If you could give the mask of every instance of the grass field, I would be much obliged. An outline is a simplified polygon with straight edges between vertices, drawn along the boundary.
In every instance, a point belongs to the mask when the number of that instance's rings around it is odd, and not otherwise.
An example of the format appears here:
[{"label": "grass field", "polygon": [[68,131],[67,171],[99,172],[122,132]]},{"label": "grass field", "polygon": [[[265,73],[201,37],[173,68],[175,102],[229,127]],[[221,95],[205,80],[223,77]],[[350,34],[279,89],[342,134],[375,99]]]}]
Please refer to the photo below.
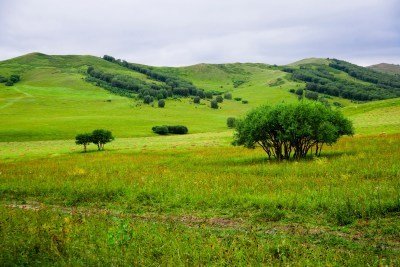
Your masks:
[{"label": "grass field", "polygon": [[[81,80],[88,63],[95,64],[99,59],[92,57],[56,57],[34,54],[1,64],[0,69],[9,74],[17,69],[24,73],[25,79],[11,87],[0,86],[0,264],[6,266],[89,266],[94,265],[117,266],[196,266],[200,265],[235,266],[400,266],[400,99],[359,104],[344,101],[343,113],[354,122],[356,136],[342,138],[335,146],[323,148],[321,157],[298,161],[270,161],[261,149],[249,150],[231,145],[233,132],[226,127],[226,117],[240,116],[256,105],[298,101],[287,91],[300,85],[286,80],[284,73],[262,64],[242,64],[200,65],[177,69],[162,68],[166,72],[173,72],[208,90],[224,90],[249,101],[246,105],[234,100],[222,102],[221,109],[214,110],[205,105],[194,105],[187,99],[168,100],[165,109],[142,105],[132,100],[113,95]],[[98,152],[94,144],[90,145],[86,154],[73,140],[75,134],[103,127],[112,131],[117,140],[105,145],[105,151]],[[152,125],[181,124],[188,126],[190,134],[181,136],[156,136],[151,131]],[[105,70],[125,72],[100,59],[99,66]],[[235,89],[233,81],[239,79],[246,80],[243,84]],[[284,83],[273,85],[280,78]]]}]

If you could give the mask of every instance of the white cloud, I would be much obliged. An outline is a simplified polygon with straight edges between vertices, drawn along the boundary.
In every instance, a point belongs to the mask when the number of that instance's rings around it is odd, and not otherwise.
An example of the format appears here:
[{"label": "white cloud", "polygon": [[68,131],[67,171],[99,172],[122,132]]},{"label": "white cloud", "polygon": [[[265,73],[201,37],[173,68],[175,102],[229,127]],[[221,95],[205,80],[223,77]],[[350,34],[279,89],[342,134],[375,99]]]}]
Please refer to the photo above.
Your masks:
[{"label": "white cloud", "polygon": [[98,55],[109,54],[129,61],[155,65],[187,65],[202,62],[218,63],[223,62],[259,62],[283,64],[307,57],[335,57],[347,60],[353,59],[355,63],[377,60],[381,57],[399,63],[399,50],[400,44],[398,15],[400,6],[395,0],[339,0],[330,2],[318,0],[282,0],[278,1],[262,0],[232,1],[188,0],[116,0],[112,1],[96,0],[77,1],[31,0],[3,0],[0,4],[0,22],[2,26],[0,30],[0,60],[35,51],[51,54],[89,54]]}]

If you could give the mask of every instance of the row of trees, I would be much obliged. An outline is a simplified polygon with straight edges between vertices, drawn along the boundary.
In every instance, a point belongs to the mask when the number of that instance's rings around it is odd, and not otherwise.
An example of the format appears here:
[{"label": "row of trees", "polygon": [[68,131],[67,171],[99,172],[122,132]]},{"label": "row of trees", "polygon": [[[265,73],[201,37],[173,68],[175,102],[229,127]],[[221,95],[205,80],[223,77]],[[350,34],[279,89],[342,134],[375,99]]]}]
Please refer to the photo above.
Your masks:
[{"label": "row of trees", "polygon": [[75,143],[78,145],[83,145],[84,149],[84,152],[88,151],[87,150],[87,146],[91,143],[95,143],[93,144],[97,145],[99,151],[104,149],[104,145],[114,140],[114,138],[111,132],[112,131],[101,129],[97,129],[90,133],[86,133],[78,134],[75,138]]},{"label": "row of trees", "polygon": [[348,120],[338,111],[331,110],[321,103],[313,101],[302,101],[295,104],[283,104],[272,107],[268,106],[261,106],[252,110],[245,118],[236,120],[234,145],[241,145],[248,148],[253,148],[257,145],[261,146],[270,159],[273,156],[280,160],[289,159],[292,155],[297,160],[304,158],[314,147],[315,155],[320,155],[323,145],[333,145],[342,135],[353,135],[354,131],[351,121]]},{"label": "row of trees", "polygon": [[[400,97],[400,90],[397,88],[377,83],[368,85],[362,83],[340,78],[339,76],[335,76],[334,73],[339,73],[338,69],[333,68],[336,64],[331,67],[322,65],[316,67],[314,66],[302,66],[297,69],[285,67],[281,70],[288,72],[293,80],[306,82],[306,86],[305,89],[323,94],[340,97],[353,100],[364,101],[376,100]],[[379,73],[371,71],[375,74],[382,75]],[[366,69],[361,67],[356,66],[361,69]],[[386,77],[386,74],[381,77]],[[366,71],[365,73],[371,73]],[[387,76],[393,76],[392,74]]]}]

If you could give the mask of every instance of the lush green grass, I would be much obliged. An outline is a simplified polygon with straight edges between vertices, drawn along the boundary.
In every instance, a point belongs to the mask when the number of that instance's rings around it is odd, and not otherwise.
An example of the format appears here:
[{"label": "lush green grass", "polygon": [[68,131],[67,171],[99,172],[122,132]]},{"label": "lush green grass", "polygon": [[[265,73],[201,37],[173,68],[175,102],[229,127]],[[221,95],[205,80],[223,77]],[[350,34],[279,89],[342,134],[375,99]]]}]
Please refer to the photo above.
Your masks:
[{"label": "lush green grass", "polygon": [[[131,150],[114,148],[103,152],[82,153],[77,151],[53,158],[28,157],[0,164],[1,220],[1,251],[2,263],[37,264],[40,257],[42,264],[84,265],[102,262],[109,264],[123,263],[188,265],[197,264],[235,264],[354,265],[381,264],[398,265],[400,259],[398,243],[400,202],[400,150],[399,134],[394,135],[346,138],[334,147],[327,149],[321,158],[300,162],[283,162],[267,161],[263,151],[231,147],[225,135],[215,138],[221,142],[206,143],[206,136],[196,136],[195,146],[180,136],[164,140],[147,140],[150,147],[137,147]],[[179,145],[171,147],[175,139]]]},{"label": "lush green grass", "polygon": [[[164,109],[143,105],[133,100],[113,95],[84,81],[84,73],[88,65],[94,65],[105,71],[140,76],[109,62],[90,56],[51,56],[32,54],[10,61],[0,62],[1,74],[21,73],[22,81],[12,87],[0,86],[0,262],[4,265],[76,266],[99,265],[164,265],[181,266],[186,265],[361,266],[400,265],[399,241],[400,189],[400,99],[357,104],[335,98],[346,106],[343,111],[355,124],[357,136],[343,138],[335,146],[324,148],[321,158],[310,158],[301,162],[288,161],[281,163],[269,161],[262,149],[250,150],[231,146],[233,131],[226,128],[226,117],[240,116],[256,105],[298,101],[287,90],[304,86],[286,80],[286,74],[273,67],[261,64],[243,64],[199,65],[182,68],[159,68],[165,72],[172,72],[194,82],[198,87],[226,92],[249,101],[247,105],[233,100],[225,100],[216,111],[205,105],[195,105],[188,99],[168,99]],[[87,153],[83,153],[83,147],[73,144],[76,133],[89,132],[96,128],[110,129],[116,137],[115,141],[106,145],[106,151],[97,153],[95,145],[90,145]],[[188,126],[190,134],[181,136],[155,136],[150,127],[162,124],[182,124]],[[243,84],[236,88],[232,85],[235,80],[245,80]]]}]

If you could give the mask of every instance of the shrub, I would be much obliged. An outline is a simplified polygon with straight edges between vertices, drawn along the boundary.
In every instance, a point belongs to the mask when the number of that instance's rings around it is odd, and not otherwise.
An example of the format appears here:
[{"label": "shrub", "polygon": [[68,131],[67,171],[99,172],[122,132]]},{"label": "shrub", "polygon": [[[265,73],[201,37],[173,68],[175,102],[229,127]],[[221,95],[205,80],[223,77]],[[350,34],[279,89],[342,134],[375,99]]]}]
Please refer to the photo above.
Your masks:
[{"label": "shrub", "polygon": [[248,101],[246,100],[242,100],[242,104],[248,104]]},{"label": "shrub", "polygon": [[158,102],[158,107],[160,108],[164,108],[165,106],[165,100],[164,99],[160,99]]},{"label": "shrub", "polygon": [[146,104],[151,104],[149,103],[153,102],[153,97],[149,96],[151,95],[146,95],[145,97],[144,95],[143,102]]},{"label": "shrub", "polygon": [[173,126],[167,126],[168,128],[169,133],[178,134],[187,134],[188,132],[188,128],[186,126],[180,125],[177,125]]},{"label": "shrub", "polygon": [[212,100],[210,103],[210,107],[214,109],[218,109],[218,102],[216,100]]},{"label": "shrub", "polygon": [[291,93],[295,93],[297,91],[294,89],[290,89],[289,92]]},{"label": "shrub", "polygon": [[232,117],[228,117],[227,120],[227,125],[230,129],[231,128],[235,127],[236,119],[237,118]]},{"label": "shrub", "polygon": [[156,126],[152,127],[152,131],[156,133],[161,135],[174,134],[186,134],[188,133],[188,129],[186,126],[180,125],[168,126],[164,125],[162,126]]},{"label": "shrub", "polygon": [[305,96],[307,99],[314,100],[318,100],[318,93],[310,91],[306,91]]},{"label": "shrub", "polygon": [[239,97],[235,97],[234,100],[237,101],[241,101],[243,99]]},{"label": "shrub", "polygon": [[201,99],[199,96],[197,96],[193,98],[193,101],[195,104],[199,104]]},{"label": "shrub", "polygon": [[151,130],[155,133],[156,133],[160,135],[167,135],[169,133],[168,128],[167,126],[155,126],[151,128],[153,129]]},{"label": "shrub", "polygon": [[223,101],[223,97],[219,95],[219,96],[216,97],[216,101],[219,103],[222,103]]},{"label": "shrub", "polygon": [[300,96],[304,95],[303,94],[303,89],[297,89],[295,93]]},{"label": "shrub", "polygon": [[213,97],[213,96],[212,92],[208,92],[210,91],[206,92],[205,93],[205,97],[208,99],[212,99]]},{"label": "shrub", "polygon": [[230,100],[232,99],[232,94],[230,93],[225,93],[224,96],[225,99]]}]

